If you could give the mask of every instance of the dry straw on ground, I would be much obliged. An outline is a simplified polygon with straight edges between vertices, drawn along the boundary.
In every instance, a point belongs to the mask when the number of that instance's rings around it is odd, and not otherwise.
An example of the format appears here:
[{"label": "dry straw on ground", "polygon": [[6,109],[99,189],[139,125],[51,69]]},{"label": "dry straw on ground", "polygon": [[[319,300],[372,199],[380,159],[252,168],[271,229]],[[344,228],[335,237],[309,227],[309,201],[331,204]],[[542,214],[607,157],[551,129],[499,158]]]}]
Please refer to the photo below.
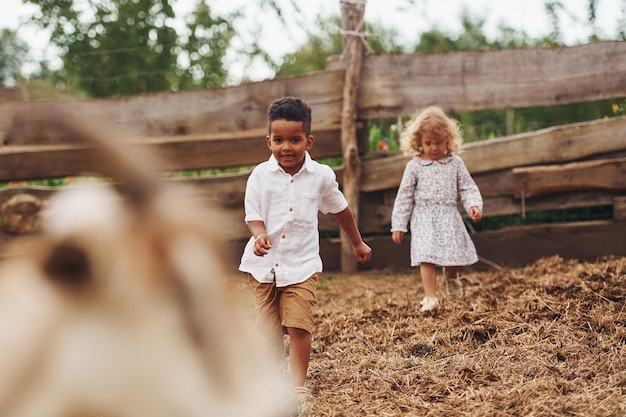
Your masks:
[{"label": "dry straw on ground", "polygon": [[554,257],[541,260],[525,268],[465,273],[463,277],[467,296],[461,300],[445,300],[435,313],[419,313],[419,302],[423,294],[417,271],[393,272],[380,271],[351,275],[325,273],[320,286],[309,381],[315,397],[310,416],[594,416],[626,416],[626,258],[605,258],[592,263]]}]

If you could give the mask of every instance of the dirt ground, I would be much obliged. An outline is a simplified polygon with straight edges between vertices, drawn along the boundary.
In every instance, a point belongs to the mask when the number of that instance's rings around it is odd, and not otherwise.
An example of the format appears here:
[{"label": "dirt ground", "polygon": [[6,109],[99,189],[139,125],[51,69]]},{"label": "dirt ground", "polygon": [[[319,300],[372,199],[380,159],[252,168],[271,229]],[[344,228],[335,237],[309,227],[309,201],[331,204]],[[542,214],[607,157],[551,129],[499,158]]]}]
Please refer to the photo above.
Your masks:
[{"label": "dirt ground", "polygon": [[444,300],[436,312],[421,313],[418,308],[423,292],[416,269],[403,272],[372,271],[353,275],[323,273],[319,289],[319,301],[315,314],[316,323],[308,383],[315,397],[309,416],[626,416],[626,258],[604,258],[592,263],[551,257],[522,268],[506,270],[493,268],[486,272],[469,272],[462,275],[466,296],[461,300]]}]

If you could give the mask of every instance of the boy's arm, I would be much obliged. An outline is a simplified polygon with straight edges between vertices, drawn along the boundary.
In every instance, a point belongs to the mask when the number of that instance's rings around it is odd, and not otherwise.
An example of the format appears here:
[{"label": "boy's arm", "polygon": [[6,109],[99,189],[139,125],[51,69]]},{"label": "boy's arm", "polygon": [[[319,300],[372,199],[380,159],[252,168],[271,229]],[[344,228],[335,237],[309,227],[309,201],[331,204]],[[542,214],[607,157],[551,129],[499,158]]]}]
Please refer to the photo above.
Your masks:
[{"label": "boy's arm", "polygon": [[368,262],[372,256],[372,249],[367,245],[363,241],[351,211],[349,207],[346,207],[343,211],[333,214],[334,217],[349,238],[353,246],[357,261],[361,263]]},{"label": "boy's arm", "polygon": [[263,221],[248,221],[248,227],[252,235],[255,239],[254,250],[255,255],[259,256],[263,256],[268,253],[272,246],[271,241],[268,235]]}]

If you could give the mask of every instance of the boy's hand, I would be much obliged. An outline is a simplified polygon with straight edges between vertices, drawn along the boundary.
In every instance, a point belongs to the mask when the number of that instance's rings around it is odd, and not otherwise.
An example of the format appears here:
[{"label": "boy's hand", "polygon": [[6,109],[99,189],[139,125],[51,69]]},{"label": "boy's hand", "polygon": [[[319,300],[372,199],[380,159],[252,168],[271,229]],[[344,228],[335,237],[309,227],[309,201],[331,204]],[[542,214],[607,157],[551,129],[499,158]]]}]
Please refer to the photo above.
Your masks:
[{"label": "boy's hand", "polygon": [[472,206],[469,210],[468,215],[469,213],[469,217],[475,222],[477,222],[482,218],[482,214],[481,211],[478,206]]},{"label": "boy's hand", "polygon": [[353,248],[356,256],[357,261],[360,263],[364,263],[370,261],[372,257],[372,250],[368,245],[361,241],[361,243]]},{"label": "boy's hand", "polygon": [[254,249],[254,254],[258,256],[263,256],[268,253],[269,249],[272,247],[270,237],[265,233],[261,233],[255,238]]},{"label": "boy's hand", "polygon": [[393,231],[392,234],[392,240],[396,245],[400,245],[404,235],[404,232],[400,231]]}]

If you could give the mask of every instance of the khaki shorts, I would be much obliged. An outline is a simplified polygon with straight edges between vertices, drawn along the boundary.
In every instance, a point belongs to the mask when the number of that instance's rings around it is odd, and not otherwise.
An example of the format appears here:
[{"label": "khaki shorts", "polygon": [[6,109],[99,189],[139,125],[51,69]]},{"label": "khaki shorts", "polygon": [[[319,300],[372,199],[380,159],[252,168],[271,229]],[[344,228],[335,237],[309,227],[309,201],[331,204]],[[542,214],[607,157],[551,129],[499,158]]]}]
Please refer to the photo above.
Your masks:
[{"label": "khaki shorts", "polygon": [[275,283],[260,283],[250,275],[248,280],[255,307],[258,313],[257,324],[261,332],[269,336],[280,334],[286,334],[286,328],[297,328],[312,333],[314,328],[312,310],[317,301],[316,290],[318,283],[318,274],[314,274],[304,282],[284,287],[276,287]]}]

